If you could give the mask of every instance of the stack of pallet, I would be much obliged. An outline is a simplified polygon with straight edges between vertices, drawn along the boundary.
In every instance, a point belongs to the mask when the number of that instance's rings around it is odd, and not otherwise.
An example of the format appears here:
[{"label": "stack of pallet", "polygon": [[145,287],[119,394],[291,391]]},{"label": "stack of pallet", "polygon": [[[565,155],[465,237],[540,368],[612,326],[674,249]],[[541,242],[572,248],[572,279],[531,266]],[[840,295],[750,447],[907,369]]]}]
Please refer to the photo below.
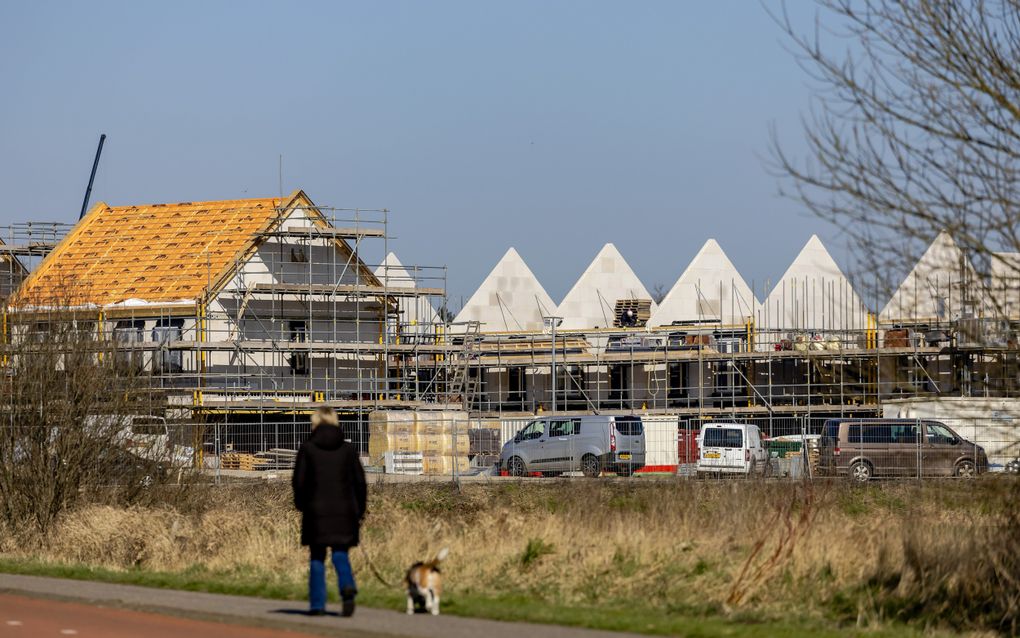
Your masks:
[{"label": "stack of pallet", "polygon": [[266,461],[253,454],[233,452],[225,452],[220,457],[220,468],[226,470],[237,470],[252,471],[261,469]]},{"label": "stack of pallet", "polygon": [[[616,301],[614,309],[614,327],[642,327],[646,325],[651,315],[651,305],[652,301],[649,299],[620,299]],[[633,319],[629,322],[623,322],[622,318],[627,310],[631,311]]]},{"label": "stack of pallet", "polygon": [[467,413],[456,411],[375,411],[369,415],[369,458],[372,465],[382,464],[385,452],[422,452],[425,474],[448,474],[454,471],[465,471],[469,465],[470,440],[467,431]]}]

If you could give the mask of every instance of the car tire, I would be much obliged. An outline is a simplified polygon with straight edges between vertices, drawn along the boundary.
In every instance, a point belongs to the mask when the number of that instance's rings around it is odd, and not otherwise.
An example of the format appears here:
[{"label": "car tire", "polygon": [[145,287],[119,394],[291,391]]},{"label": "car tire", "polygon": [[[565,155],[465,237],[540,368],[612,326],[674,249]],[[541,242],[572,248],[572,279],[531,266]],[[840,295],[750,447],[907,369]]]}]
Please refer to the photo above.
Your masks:
[{"label": "car tire", "polygon": [[599,476],[602,470],[600,460],[594,454],[585,454],[581,460],[581,471],[584,476],[591,478],[595,478]]},{"label": "car tire", "polygon": [[849,467],[849,477],[855,482],[863,484],[868,482],[873,476],[874,473],[872,465],[866,461],[856,461]]},{"label": "car tire", "polygon": [[509,459],[507,463],[508,475],[515,477],[524,477],[528,474],[526,466],[522,459],[520,457],[514,456]]},{"label": "car tire", "polygon": [[977,469],[975,464],[973,461],[964,459],[958,462],[954,469],[954,476],[961,478],[967,478],[969,479],[977,477]]}]

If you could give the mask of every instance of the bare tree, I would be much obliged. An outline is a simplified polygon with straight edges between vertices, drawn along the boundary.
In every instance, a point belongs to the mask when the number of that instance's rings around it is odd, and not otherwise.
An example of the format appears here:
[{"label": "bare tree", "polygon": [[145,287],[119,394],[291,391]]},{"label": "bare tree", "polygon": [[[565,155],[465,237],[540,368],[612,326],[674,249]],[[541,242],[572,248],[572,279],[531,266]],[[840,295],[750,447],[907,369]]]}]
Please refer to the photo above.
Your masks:
[{"label": "bare tree", "polygon": [[820,10],[813,33],[803,33],[793,26],[785,7],[771,14],[787,36],[798,61],[817,86],[811,113],[802,120],[810,157],[806,162],[784,149],[775,130],[771,137],[776,169],[784,179],[782,191],[844,230],[871,279],[889,285],[942,230],[949,232],[983,277],[996,265],[1012,278],[1020,277],[1020,263],[998,253],[1020,250],[1020,1],[1006,0],[960,2],[933,0],[815,0]]},{"label": "bare tree", "polygon": [[656,304],[661,304],[665,298],[669,290],[666,285],[660,283],[656,283],[652,288],[651,293],[652,297]]},{"label": "bare tree", "polygon": [[159,436],[139,435],[132,426],[139,415],[151,415],[162,406],[128,352],[121,352],[97,320],[97,312],[81,301],[70,286],[59,286],[59,298],[36,304],[19,298],[7,314],[0,349],[0,522],[10,529],[46,530],[63,510],[103,493],[116,493],[119,499],[133,500],[142,491],[168,477],[170,449]]}]

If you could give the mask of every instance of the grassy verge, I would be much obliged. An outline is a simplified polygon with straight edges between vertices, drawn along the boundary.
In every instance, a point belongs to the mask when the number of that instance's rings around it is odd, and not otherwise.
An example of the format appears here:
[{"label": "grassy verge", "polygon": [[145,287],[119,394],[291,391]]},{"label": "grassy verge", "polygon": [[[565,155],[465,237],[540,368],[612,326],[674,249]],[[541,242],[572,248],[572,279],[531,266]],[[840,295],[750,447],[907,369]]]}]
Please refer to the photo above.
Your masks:
[{"label": "grassy verge", "polygon": [[[369,575],[368,554],[387,580],[398,581],[407,566],[446,547],[444,613],[661,634],[757,636],[787,634],[931,635],[931,627],[1016,634],[1020,591],[1007,585],[1017,571],[1020,482],[999,480],[969,482],[885,483],[861,488],[838,483],[553,480],[469,485],[408,484],[372,485],[362,547],[351,554],[365,605],[402,610],[403,593],[383,586]],[[300,524],[287,485],[269,483],[196,488],[183,495],[157,494],[143,504],[96,502],[67,511],[47,533],[0,528],[0,570],[298,601],[305,599],[307,551],[298,544]]]},{"label": "grassy verge", "polygon": [[[509,621],[556,624],[604,630],[675,636],[706,637],[730,636],[752,638],[769,636],[810,635],[824,637],[864,635],[877,637],[932,635],[901,624],[876,629],[858,630],[826,619],[790,614],[786,618],[765,617],[759,614],[709,615],[692,610],[642,607],[631,604],[609,604],[597,606],[566,606],[548,602],[537,593],[531,594],[506,594],[493,597],[468,593],[444,600],[444,614]],[[140,569],[118,570],[74,564],[49,563],[28,559],[0,558],[0,573],[53,577],[191,591],[299,601],[306,601],[306,591],[300,583],[269,583],[259,574],[242,568],[232,573],[215,573],[196,568],[177,573]],[[376,608],[402,609],[404,602],[401,593],[384,591],[374,585],[364,588],[359,597],[359,603]],[[336,592],[331,590],[329,599],[337,601]]]}]

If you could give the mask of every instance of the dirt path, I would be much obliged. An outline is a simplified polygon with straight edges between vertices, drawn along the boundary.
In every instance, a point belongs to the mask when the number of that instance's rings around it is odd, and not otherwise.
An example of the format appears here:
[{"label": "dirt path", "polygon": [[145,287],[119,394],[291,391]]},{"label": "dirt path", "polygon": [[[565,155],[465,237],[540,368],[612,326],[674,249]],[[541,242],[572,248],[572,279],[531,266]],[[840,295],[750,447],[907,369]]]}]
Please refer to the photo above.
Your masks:
[{"label": "dirt path", "polygon": [[[359,607],[353,618],[341,618],[335,615],[312,617],[305,615],[306,605],[298,602],[148,588],[144,587],[41,577],[0,574],[0,628],[0,638],[11,636],[59,636],[62,629],[76,630],[75,621],[88,630],[90,623],[116,623],[122,614],[135,614],[154,624],[152,630],[135,628],[132,632],[77,634],[82,635],[162,637],[184,635],[194,638],[231,638],[242,635],[263,637],[294,636],[279,630],[308,634],[368,638],[518,638],[523,635],[529,638],[620,638],[635,635],[538,624],[506,622],[449,616],[410,616],[394,611]],[[180,629],[155,631],[164,622],[168,628],[174,623],[196,621],[221,629],[212,633]],[[7,625],[8,621],[27,623],[26,618],[39,623],[40,630],[16,632],[28,625]],[[23,600],[27,597],[32,600],[32,606],[8,605],[6,601]],[[266,629],[265,633],[253,633],[252,627]],[[20,612],[33,610],[32,615]]]}]

